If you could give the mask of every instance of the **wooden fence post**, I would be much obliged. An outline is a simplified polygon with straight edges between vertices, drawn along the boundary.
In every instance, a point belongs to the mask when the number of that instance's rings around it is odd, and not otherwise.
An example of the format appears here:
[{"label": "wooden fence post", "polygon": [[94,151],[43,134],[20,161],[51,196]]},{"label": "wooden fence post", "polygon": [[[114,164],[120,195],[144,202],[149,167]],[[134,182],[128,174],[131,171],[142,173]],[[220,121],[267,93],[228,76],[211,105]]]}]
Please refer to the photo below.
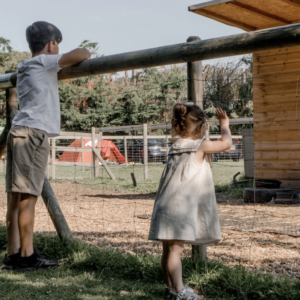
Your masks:
[{"label": "wooden fence post", "polygon": [[[103,135],[102,131],[99,131],[98,138],[98,144],[97,149],[99,149],[99,154],[101,157],[101,153],[102,139],[102,135]],[[99,162],[98,160],[96,167],[96,177],[100,176],[99,175]]]},{"label": "wooden fence post", "polygon": [[143,124],[143,154],[144,172],[144,180],[147,180],[148,178],[148,146],[147,129],[147,124]]},{"label": "wooden fence post", "polygon": [[128,152],[127,149],[128,151],[127,146],[127,140],[125,135],[124,137],[124,149],[125,161],[125,165],[127,168],[128,162]]},{"label": "wooden fence post", "polygon": [[51,176],[52,180],[55,180],[56,178],[56,167],[55,163],[56,151],[56,147],[55,149],[56,143],[56,139],[54,138],[52,138],[52,142],[51,147],[52,151],[51,152]]},{"label": "wooden fence post", "polygon": [[[202,76],[202,64],[201,60],[196,62],[188,62],[187,65],[188,88],[188,101],[194,102],[196,104],[202,109],[203,109]],[[192,245],[192,257],[196,259],[198,258],[203,259],[207,259],[207,252],[206,245]],[[200,37],[192,36],[187,39],[187,42],[192,42],[201,41]]]},{"label": "wooden fence post", "polygon": [[[98,150],[95,146],[95,127],[92,127],[92,166],[92,170],[93,176],[95,179],[96,173],[95,174],[96,166],[95,168],[96,162],[96,158],[100,161],[102,165],[112,180],[116,180],[115,176],[114,175],[109,168],[104,160],[101,156],[101,148],[99,152]],[[101,134],[101,144],[102,142],[102,132]],[[99,163],[98,160],[97,163]],[[100,138],[100,135],[99,136]]]},{"label": "wooden fence post", "polygon": [[[83,152],[84,144],[84,139],[85,138],[81,137],[81,162],[84,163],[84,150]],[[84,166],[82,166],[81,169],[81,171],[84,171]]]},{"label": "wooden fence post", "polygon": [[[51,164],[51,158],[50,153],[49,151],[47,166],[47,178],[50,178],[50,174]],[[48,142],[50,146],[50,138],[48,138]]]},{"label": "wooden fence post", "polygon": [[93,150],[93,149],[97,148],[95,146],[95,127],[93,127],[92,126],[91,131],[92,129],[91,134],[92,132],[91,136],[92,152],[92,178],[95,178],[96,176],[96,158],[95,154]]},{"label": "wooden fence post", "polygon": [[49,182],[46,176],[45,176],[43,188],[42,193],[42,197],[47,209],[49,214],[56,229],[58,235],[61,240],[71,239],[72,235],[72,234],[61,209],[56,198]]}]

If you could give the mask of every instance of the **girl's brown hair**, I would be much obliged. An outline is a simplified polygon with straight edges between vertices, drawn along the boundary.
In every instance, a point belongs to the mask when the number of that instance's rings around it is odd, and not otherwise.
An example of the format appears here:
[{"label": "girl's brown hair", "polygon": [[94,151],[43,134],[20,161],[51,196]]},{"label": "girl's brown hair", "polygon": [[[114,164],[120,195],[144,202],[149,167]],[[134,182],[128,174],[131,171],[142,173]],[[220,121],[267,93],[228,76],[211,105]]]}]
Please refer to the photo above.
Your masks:
[{"label": "girl's brown hair", "polygon": [[[206,120],[206,116],[202,109],[196,104],[191,105],[187,105],[182,103],[177,103],[173,108],[173,114],[171,123],[173,131],[173,136],[178,135],[184,138],[191,134],[195,136],[199,135],[200,127],[204,124]],[[193,132],[189,132],[192,125],[196,125]]]}]

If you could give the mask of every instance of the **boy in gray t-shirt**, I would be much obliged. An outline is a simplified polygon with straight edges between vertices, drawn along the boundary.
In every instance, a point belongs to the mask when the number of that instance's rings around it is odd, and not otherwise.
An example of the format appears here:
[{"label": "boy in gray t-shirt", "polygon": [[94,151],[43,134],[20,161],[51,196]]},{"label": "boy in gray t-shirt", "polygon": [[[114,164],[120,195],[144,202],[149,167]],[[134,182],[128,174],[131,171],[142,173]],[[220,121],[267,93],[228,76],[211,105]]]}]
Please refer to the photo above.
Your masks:
[{"label": "boy in gray t-shirt", "polygon": [[13,120],[11,129],[7,139],[7,157],[6,190],[9,196],[7,216],[8,251],[4,259],[2,269],[8,269],[27,270],[41,268],[56,267],[58,262],[41,257],[33,247],[33,234],[35,207],[37,199],[41,194],[46,166],[50,148],[48,142],[48,137],[58,136],[60,132],[60,111],[57,74],[61,68],[76,64],[83,60],[90,58],[90,52],[85,49],[77,49],[65,54],[59,54],[59,44],[62,40],[62,35],[58,28],[48,22],[35,22],[26,29],[26,37],[33,57],[18,64],[17,87],[18,96],[20,100],[19,111]]}]

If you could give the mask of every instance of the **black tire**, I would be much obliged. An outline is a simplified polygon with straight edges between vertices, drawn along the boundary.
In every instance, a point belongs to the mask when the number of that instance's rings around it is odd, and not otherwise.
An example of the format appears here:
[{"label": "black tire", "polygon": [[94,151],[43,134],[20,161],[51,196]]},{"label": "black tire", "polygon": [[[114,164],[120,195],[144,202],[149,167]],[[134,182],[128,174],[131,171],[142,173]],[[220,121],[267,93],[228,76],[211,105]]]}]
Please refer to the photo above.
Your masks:
[{"label": "black tire", "polygon": [[243,194],[243,198],[245,203],[266,203],[271,201],[273,197],[273,193],[270,192],[270,190],[262,188],[245,188]]},{"label": "black tire", "polygon": [[277,196],[277,193],[287,192],[291,192],[293,191],[292,189],[282,188],[273,188],[275,189],[271,188],[273,189],[268,189],[269,191],[276,200]]}]

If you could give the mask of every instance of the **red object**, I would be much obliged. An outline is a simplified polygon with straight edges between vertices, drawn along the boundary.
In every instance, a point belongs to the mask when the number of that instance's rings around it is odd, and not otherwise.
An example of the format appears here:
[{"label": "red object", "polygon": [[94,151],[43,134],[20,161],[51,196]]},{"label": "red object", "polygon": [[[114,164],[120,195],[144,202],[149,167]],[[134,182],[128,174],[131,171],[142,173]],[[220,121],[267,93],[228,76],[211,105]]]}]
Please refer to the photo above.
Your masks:
[{"label": "red object", "polygon": [[[102,140],[101,145],[101,149],[100,153],[103,159],[120,163],[125,163],[125,158],[119,151],[115,144],[110,140]],[[72,152],[64,151],[60,158],[59,157],[58,161],[65,162],[82,162],[82,156],[81,152]],[[84,152],[83,162],[86,163],[91,163],[92,161],[92,153],[90,152]],[[81,139],[76,139],[76,140],[72,142],[69,146],[69,147],[76,148],[81,148]],[[92,143],[91,139],[84,139],[84,143],[83,144],[84,148],[90,148],[92,147]],[[97,140],[95,142],[96,148],[98,147]]]}]

